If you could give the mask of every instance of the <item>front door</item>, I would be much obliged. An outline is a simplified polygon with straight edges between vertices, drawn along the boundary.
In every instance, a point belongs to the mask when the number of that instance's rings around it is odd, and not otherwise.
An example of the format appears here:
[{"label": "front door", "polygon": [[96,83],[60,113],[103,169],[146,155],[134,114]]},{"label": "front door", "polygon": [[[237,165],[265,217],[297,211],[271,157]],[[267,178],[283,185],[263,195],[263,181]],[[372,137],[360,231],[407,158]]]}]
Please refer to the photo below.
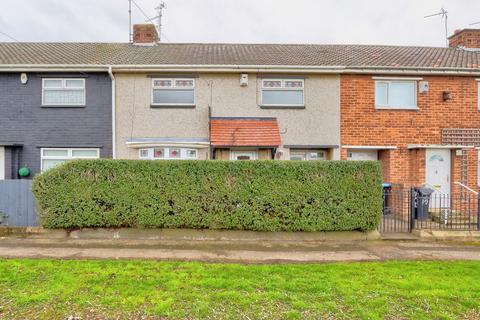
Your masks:
[{"label": "front door", "polygon": [[450,194],[450,187],[451,183],[450,179],[451,173],[451,150],[447,149],[426,149],[426,182],[427,186],[435,190],[435,194]]},{"label": "front door", "polygon": [[230,160],[255,160],[258,158],[257,153],[256,151],[230,151]]},{"label": "front door", "polygon": [[4,180],[5,178],[5,148],[0,146],[0,180]]}]

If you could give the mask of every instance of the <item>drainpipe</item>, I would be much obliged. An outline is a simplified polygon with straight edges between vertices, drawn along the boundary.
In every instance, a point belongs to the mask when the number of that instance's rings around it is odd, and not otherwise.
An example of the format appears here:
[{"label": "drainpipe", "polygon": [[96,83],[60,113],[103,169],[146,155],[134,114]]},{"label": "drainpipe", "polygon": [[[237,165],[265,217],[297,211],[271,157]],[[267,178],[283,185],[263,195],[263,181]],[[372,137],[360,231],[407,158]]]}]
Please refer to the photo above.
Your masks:
[{"label": "drainpipe", "polygon": [[112,83],[112,131],[112,158],[116,160],[116,90],[115,92],[116,88],[115,78],[113,74],[112,68],[111,64],[108,68],[108,72]]}]

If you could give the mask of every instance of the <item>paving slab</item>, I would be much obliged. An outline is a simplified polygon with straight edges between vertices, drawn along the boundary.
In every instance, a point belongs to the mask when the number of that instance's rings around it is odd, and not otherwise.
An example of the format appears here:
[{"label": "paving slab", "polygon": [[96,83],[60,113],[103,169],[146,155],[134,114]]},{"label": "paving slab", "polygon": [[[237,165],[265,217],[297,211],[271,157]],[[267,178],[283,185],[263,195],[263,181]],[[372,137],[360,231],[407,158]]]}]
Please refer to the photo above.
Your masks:
[{"label": "paving slab", "polygon": [[0,258],[85,259],[122,259],[167,260],[223,262],[258,263],[306,263],[405,260],[480,260],[480,244],[476,243],[423,241],[419,242],[409,241],[305,241],[286,241],[282,243],[267,241],[223,241],[161,240],[87,239],[46,239],[3,237],[0,241]]}]

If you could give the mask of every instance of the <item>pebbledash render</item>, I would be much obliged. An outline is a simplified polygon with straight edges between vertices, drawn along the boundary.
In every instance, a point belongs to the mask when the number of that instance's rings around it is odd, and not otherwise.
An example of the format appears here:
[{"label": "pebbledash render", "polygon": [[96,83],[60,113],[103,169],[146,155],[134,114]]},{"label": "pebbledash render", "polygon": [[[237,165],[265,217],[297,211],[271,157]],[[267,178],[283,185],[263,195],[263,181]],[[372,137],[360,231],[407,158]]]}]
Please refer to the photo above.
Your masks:
[{"label": "pebbledash render", "polygon": [[[33,162],[55,166],[55,158],[41,157],[38,145],[73,146],[67,149],[68,156],[85,154],[72,147],[100,149],[98,156],[123,159],[164,160],[342,160],[380,160],[384,181],[403,188],[427,184],[447,194],[457,188],[478,189],[478,153],[476,148],[480,146],[478,88],[480,53],[468,46],[479,41],[480,30],[469,30],[455,33],[450,39],[452,48],[355,45],[331,45],[158,43],[155,27],[148,25],[134,25],[134,43],[0,43],[0,72],[8,72],[20,83],[23,72],[28,76],[56,73],[69,76],[90,75],[86,80],[87,104],[91,94],[103,99],[101,111],[87,105],[84,112],[52,107],[50,121],[45,121],[31,121],[28,128],[17,129],[19,137],[12,141],[0,127],[0,142],[29,141],[27,135],[47,137],[48,142],[23,142],[24,150],[37,148],[38,152],[29,156]],[[95,128],[85,127],[88,133],[78,135],[74,125],[68,124],[72,131],[65,132],[60,116],[74,113],[79,123],[93,123]],[[12,157],[5,156],[7,148],[0,147],[0,176]],[[61,88],[51,87],[52,90],[67,90],[67,77],[62,77]],[[61,143],[52,138],[60,131],[67,141]],[[10,178],[19,178],[17,172],[9,167]],[[25,97],[16,94],[15,100],[21,104]],[[88,112],[98,113],[99,118],[92,119]],[[100,73],[104,82],[93,82]]]},{"label": "pebbledash render", "polygon": [[[339,159],[340,129],[340,79],[338,75],[306,75],[268,77],[264,75],[252,73],[248,74],[248,85],[240,85],[239,74],[231,73],[200,73],[188,75],[171,74],[127,73],[116,73],[117,103],[116,113],[117,125],[116,144],[118,157],[132,159],[212,159],[233,160],[237,158],[246,159],[288,159],[295,157],[318,159]],[[263,93],[262,84],[273,82],[296,82],[301,87],[293,90],[304,97],[297,106],[264,106],[260,100]],[[189,91],[192,96],[185,99],[182,106],[176,103],[157,104],[154,96],[180,92],[185,95],[182,91]],[[170,86],[180,81],[188,81],[192,86],[184,90],[159,87],[156,83],[165,82]],[[277,90],[280,94],[286,91]],[[268,126],[271,121],[274,125]]]}]

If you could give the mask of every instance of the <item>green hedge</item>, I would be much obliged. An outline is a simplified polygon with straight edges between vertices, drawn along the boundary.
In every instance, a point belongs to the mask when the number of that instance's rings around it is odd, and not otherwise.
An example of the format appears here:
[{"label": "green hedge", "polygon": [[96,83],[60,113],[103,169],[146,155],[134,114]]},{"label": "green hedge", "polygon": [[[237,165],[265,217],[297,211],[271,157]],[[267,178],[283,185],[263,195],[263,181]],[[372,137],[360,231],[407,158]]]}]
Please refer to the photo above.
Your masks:
[{"label": "green hedge", "polygon": [[225,229],[268,231],[329,231],[372,230],[377,227],[380,218],[382,202],[380,166],[374,162],[320,161],[312,162],[262,161],[147,161],[125,160],[76,160],[54,168],[36,177],[32,188],[37,200],[41,225],[47,228],[126,227],[164,228]]}]

